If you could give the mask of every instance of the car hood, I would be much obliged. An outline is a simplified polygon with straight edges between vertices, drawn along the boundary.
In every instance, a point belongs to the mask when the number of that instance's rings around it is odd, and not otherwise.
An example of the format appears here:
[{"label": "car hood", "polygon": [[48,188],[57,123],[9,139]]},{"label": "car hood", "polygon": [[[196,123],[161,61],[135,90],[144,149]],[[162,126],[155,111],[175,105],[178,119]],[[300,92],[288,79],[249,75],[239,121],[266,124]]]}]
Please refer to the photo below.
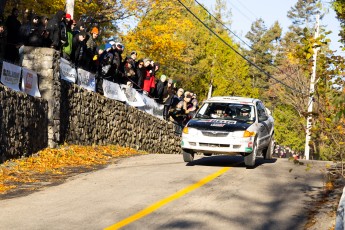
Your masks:
[{"label": "car hood", "polygon": [[225,131],[229,132],[238,131],[243,131],[247,129],[248,127],[252,125],[252,123],[248,123],[242,122],[235,120],[231,120],[211,119],[206,119],[194,118],[188,122],[187,127],[194,128],[201,130]]}]

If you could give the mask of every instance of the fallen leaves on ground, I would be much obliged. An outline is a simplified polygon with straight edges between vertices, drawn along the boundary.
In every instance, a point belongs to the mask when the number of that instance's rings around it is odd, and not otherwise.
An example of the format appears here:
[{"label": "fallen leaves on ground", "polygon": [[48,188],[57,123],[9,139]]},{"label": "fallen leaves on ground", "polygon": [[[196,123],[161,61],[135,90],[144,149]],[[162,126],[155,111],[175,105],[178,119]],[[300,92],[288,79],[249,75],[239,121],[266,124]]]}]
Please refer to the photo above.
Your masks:
[{"label": "fallen leaves on ground", "polygon": [[[5,194],[21,186],[31,184],[38,184],[41,182],[51,181],[59,175],[64,179],[63,175],[73,172],[81,172],[91,170],[100,166],[108,163],[115,158],[132,156],[135,155],[146,154],[145,152],[141,152],[127,147],[122,147],[113,145],[103,146],[88,146],[68,145],[64,145],[55,149],[47,148],[30,157],[7,161],[0,165],[0,195]],[[31,188],[26,188],[31,190],[36,188],[31,186]]]}]

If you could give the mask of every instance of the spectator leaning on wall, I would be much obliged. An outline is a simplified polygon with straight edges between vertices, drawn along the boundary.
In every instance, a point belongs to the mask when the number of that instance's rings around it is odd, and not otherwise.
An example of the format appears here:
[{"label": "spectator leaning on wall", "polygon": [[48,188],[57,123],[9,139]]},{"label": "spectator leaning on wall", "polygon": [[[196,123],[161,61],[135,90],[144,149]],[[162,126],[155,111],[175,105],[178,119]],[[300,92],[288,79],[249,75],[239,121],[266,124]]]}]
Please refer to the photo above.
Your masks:
[{"label": "spectator leaning on wall", "polygon": [[99,34],[99,31],[97,27],[93,27],[89,35],[88,33],[86,44],[86,53],[87,59],[88,65],[87,63],[88,69],[89,71],[95,73],[97,69],[97,63],[94,59],[94,57],[97,53],[96,49],[97,47],[96,40]]},{"label": "spectator leaning on wall", "polygon": [[65,12],[61,10],[59,10],[53,17],[53,18],[48,21],[47,28],[46,28],[49,34],[50,43],[50,47],[56,49],[56,50],[60,50],[61,46],[61,30],[62,28],[61,24],[64,19],[65,15]]},{"label": "spectator leaning on wall", "polygon": [[18,52],[20,38],[19,33],[19,32],[21,25],[20,21],[17,19],[19,14],[19,12],[17,8],[13,8],[12,10],[12,14],[8,17],[6,21],[7,35],[7,44],[5,54],[5,59],[10,62],[14,63],[19,61],[19,50]]}]

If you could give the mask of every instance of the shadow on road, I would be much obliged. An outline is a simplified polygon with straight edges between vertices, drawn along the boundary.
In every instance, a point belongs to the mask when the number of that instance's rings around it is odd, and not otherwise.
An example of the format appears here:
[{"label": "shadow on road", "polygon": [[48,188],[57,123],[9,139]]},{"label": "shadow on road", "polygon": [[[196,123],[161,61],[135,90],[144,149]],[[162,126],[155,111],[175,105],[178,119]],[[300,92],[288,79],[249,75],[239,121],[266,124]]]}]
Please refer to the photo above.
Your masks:
[{"label": "shadow on road", "polygon": [[[243,160],[243,156],[234,156],[220,155],[218,156],[210,156],[208,157],[206,156],[202,158],[195,160],[192,162],[187,163],[186,166],[206,166],[227,167],[246,167]],[[275,163],[277,159],[274,158],[270,160],[266,160],[261,157],[257,157],[256,159],[256,163],[255,167],[247,167],[249,169],[253,169],[259,166],[264,164]]]}]

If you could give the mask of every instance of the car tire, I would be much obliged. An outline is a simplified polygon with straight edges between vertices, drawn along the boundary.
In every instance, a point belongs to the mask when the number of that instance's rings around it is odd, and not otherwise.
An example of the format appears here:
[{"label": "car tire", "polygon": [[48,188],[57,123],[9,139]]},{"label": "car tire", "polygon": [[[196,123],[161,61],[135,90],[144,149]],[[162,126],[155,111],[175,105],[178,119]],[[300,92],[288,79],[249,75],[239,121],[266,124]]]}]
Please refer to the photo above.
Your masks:
[{"label": "car tire", "polygon": [[244,156],[244,160],[245,166],[249,167],[253,167],[255,166],[255,162],[258,150],[257,148],[257,144],[255,140],[252,153],[246,156]]},{"label": "car tire", "polygon": [[194,154],[192,151],[191,153],[186,151],[187,150],[182,150],[182,151],[184,162],[192,162],[194,159]]},{"label": "car tire", "polygon": [[273,154],[274,150],[274,137],[272,136],[271,138],[268,146],[267,149],[266,148],[263,155],[264,159],[270,160],[271,159],[272,159]]}]

